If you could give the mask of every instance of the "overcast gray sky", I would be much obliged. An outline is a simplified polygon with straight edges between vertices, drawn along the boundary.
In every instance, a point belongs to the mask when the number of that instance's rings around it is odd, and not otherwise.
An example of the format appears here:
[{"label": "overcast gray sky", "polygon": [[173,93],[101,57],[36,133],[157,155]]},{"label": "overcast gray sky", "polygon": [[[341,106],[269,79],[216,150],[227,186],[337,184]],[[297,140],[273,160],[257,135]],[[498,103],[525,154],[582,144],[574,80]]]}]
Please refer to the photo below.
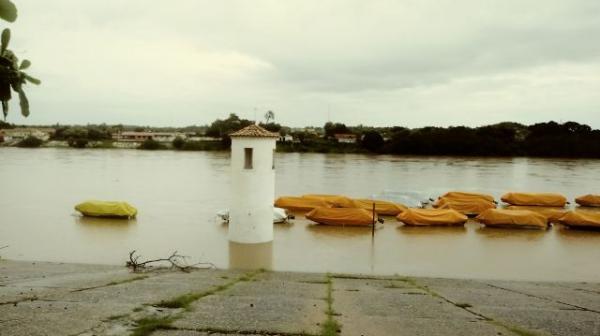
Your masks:
[{"label": "overcast gray sky", "polygon": [[400,125],[408,127],[462,125],[474,126],[505,121],[515,121],[528,124],[547,120],[583,122],[600,129],[600,0],[477,0],[303,1],[91,0],[16,0],[20,16],[14,24],[2,24],[13,29],[12,47],[18,56],[30,59],[34,63],[28,72],[43,80],[43,86],[27,86],[33,112],[27,120],[19,115],[17,99],[12,101],[9,122],[33,124],[66,123],[115,123],[174,126],[206,123],[233,113],[249,119],[262,116],[266,110],[273,110],[279,123],[295,126],[321,125],[329,119],[353,125]]}]

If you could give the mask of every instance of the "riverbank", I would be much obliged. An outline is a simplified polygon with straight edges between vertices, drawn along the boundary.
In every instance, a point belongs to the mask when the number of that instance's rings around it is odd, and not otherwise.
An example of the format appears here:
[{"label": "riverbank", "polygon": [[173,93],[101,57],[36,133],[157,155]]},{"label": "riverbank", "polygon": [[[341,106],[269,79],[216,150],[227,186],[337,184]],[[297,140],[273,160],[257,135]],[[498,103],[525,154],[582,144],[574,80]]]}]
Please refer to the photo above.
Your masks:
[{"label": "riverbank", "polygon": [[600,283],[574,282],[534,282],[421,278],[399,276],[377,277],[355,275],[223,270],[198,270],[187,273],[167,270],[156,270],[143,273],[131,273],[126,267],[0,260],[0,335],[182,335],[189,336],[220,335],[334,335],[339,332],[344,335],[600,335]]}]

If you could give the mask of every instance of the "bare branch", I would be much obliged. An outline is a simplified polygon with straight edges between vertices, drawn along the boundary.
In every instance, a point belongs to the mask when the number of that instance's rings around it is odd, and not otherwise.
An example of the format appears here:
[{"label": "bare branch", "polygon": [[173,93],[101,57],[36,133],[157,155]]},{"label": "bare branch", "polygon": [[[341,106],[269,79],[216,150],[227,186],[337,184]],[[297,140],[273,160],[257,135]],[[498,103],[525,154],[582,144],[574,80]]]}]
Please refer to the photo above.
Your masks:
[{"label": "bare branch", "polygon": [[147,267],[151,267],[150,264],[157,263],[169,263],[171,268],[175,268],[181,271],[188,272],[195,268],[215,268],[215,265],[209,262],[200,262],[195,264],[189,265],[186,262],[187,256],[179,255],[177,251],[174,251],[169,257],[165,258],[159,258],[140,262],[139,260],[141,256],[135,254],[137,250],[134,250],[129,253],[129,261],[126,262],[126,266],[132,269],[132,271],[136,272]]},{"label": "bare branch", "polygon": [[10,246],[8,245],[0,247],[0,249],[8,248]]}]

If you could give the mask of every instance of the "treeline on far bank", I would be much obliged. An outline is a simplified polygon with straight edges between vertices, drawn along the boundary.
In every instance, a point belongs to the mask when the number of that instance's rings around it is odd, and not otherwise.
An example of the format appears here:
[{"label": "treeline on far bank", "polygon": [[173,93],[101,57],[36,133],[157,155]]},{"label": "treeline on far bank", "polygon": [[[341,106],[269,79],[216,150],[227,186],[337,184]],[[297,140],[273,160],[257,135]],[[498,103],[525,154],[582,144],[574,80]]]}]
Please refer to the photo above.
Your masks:
[{"label": "treeline on far bank", "polygon": [[[600,130],[596,130],[587,125],[574,122],[558,123],[551,121],[528,126],[516,123],[508,122],[474,128],[461,126],[455,127],[427,127],[415,129],[400,127],[385,127],[347,126],[343,124],[329,122],[322,127],[294,129],[271,122],[260,124],[271,131],[280,132],[282,139],[277,144],[277,150],[281,152],[356,153],[390,154],[403,155],[444,155],[467,156],[521,156],[586,158],[600,158]],[[169,143],[159,142],[151,139],[141,143],[138,148],[143,149],[168,149],[196,151],[219,150],[228,150],[231,142],[229,134],[251,124],[253,121],[242,119],[232,114],[227,119],[217,120],[211,124],[195,130],[194,134],[216,138],[218,141],[196,141],[178,137]],[[72,127],[66,126],[57,127],[50,140],[61,140],[76,148],[97,147],[109,148],[113,146],[112,134],[122,130],[119,126],[89,125],[87,127],[77,126]],[[356,143],[340,142],[336,134],[354,135]],[[26,147],[36,147],[42,145],[41,141],[27,139],[22,145]]]},{"label": "treeline on far bank", "polygon": [[[358,127],[348,127],[342,124],[327,123],[322,129],[324,134],[318,134],[285,130],[281,133],[292,135],[293,141],[278,141],[276,149],[280,152],[356,153],[390,154],[401,155],[443,155],[466,156],[520,156],[576,158],[580,157],[600,158],[600,130],[594,130],[590,126],[573,122],[557,123],[552,121],[528,126],[509,122],[473,128],[461,126],[457,127],[427,127],[416,129],[410,129],[402,127],[378,128]],[[228,150],[231,141],[226,134],[222,134],[222,142],[213,143],[191,142],[180,139],[173,140],[172,148],[182,150]],[[339,142],[334,135],[339,133],[356,135],[356,143]],[[273,131],[281,131],[281,127],[275,123],[263,126]]]}]

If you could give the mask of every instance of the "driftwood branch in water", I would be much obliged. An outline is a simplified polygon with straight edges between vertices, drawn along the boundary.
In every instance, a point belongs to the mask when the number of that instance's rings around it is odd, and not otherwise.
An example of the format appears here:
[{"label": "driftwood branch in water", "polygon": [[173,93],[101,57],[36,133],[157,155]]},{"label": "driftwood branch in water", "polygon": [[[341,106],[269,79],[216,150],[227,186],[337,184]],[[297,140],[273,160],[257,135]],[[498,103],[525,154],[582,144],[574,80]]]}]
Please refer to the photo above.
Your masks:
[{"label": "driftwood branch in water", "polygon": [[132,269],[133,273],[143,269],[147,267],[151,267],[150,264],[157,263],[170,263],[171,268],[175,268],[185,272],[187,272],[195,268],[215,268],[215,265],[209,262],[201,262],[194,264],[189,265],[185,262],[187,258],[186,256],[180,255],[175,250],[168,258],[160,258],[149,260],[144,261],[140,261],[141,256],[136,254],[136,250],[134,250],[129,253],[129,261],[126,262],[126,266]]}]

